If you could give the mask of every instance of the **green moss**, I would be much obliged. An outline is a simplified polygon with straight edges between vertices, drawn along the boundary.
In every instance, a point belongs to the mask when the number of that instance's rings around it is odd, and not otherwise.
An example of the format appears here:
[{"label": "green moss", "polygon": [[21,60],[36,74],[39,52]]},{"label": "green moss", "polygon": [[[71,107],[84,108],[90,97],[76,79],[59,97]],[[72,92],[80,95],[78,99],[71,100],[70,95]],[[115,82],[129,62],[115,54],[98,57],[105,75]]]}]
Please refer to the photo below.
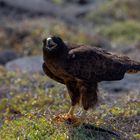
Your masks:
[{"label": "green moss", "polygon": [[140,139],[140,134],[135,134],[134,137],[136,139]]},{"label": "green moss", "polygon": [[87,14],[85,17],[86,19],[94,23],[95,24],[104,24],[109,22],[111,17],[113,17],[111,16],[115,14],[112,12],[111,13],[112,7],[112,2],[108,2],[107,0],[107,2],[103,4],[99,7],[95,10],[97,11],[93,10],[95,11],[91,11],[88,13]]},{"label": "green moss", "polygon": [[1,127],[0,132],[0,139],[11,140],[11,139],[30,140],[86,140],[94,140],[99,139],[104,137],[104,139],[108,138],[109,139],[114,137],[114,140],[116,140],[117,139],[113,136],[109,136],[109,134],[108,133],[104,134],[100,134],[100,133],[95,131],[95,130],[86,129],[82,126],[78,127],[74,127],[69,125],[64,124],[58,125],[60,124],[54,124],[53,122],[46,120],[46,118],[45,117],[37,118],[37,117],[30,114],[29,116],[29,113],[26,117],[22,117],[14,120],[12,121],[6,121],[6,123]]},{"label": "green moss", "polygon": [[63,5],[65,2],[65,0],[53,0],[54,3],[58,5]]},{"label": "green moss", "polygon": [[133,0],[135,1],[129,0],[123,0],[125,1],[119,0],[107,0],[107,1],[103,3],[103,4],[98,7],[96,11],[92,11],[88,13],[85,17],[87,19],[95,23],[100,24],[111,23],[115,21],[124,21],[128,19],[139,20],[140,18],[139,12],[140,12],[139,10],[140,2],[139,0]]},{"label": "green moss", "polygon": [[110,110],[110,111],[114,116],[118,116],[123,114],[124,112],[124,110],[123,109],[118,107],[115,107]]},{"label": "green moss", "polygon": [[[39,140],[50,139],[54,136],[53,135],[56,137],[60,135],[60,133],[55,133],[55,127],[50,124],[46,119],[45,117],[39,118],[33,117],[32,119],[28,116],[23,118],[22,118],[14,120],[14,121],[7,122],[0,130],[0,139],[4,139],[8,140],[13,139],[19,139],[24,140],[22,139],[31,140]],[[63,138],[63,135],[62,136]]]},{"label": "green moss", "polygon": [[[109,134],[105,134],[104,137],[101,133],[94,131],[88,131],[81,127],[74,127],[70,125],[63,124],[58,124],[50,121],[51,118],[56,115],[62,113],[66,113],[69,109],[70,103],[70,99],[63,85],[57,83],[40,74],[36,73],[31,75],[25,74],[21,74],[23,75],[8,72],[1,77],[4,81],[0,83],[0,86],[3,87],[6,83],[7,91],[10,91],[7,99],[7,94],[0,99],[0,125],[2,125],[0,131],[0,139],[10,140],[13,139],[25,139],[30,140],[34,139],[36,140],[51,139],[63,140],[70,139],[68,140],[87,139],[98,139],[103,137],[107,139],[111,138]],[[134,93],[128,97],[123,96],[123,98],[116,99],[119,105],[118,106],[114,103],[109,102],[112,106],[105,104],[103,104],[96,110],[89,111],[87,118],[88,122],[97,126],[116,131],[122,133],[125,126],[132,130],[132,134],[138,134],[137,128],[139,128],[139,124],[134,122],[136,122],[135,117],[139,116],[140,100],[140,96]],[[55,86],[45,91],[46,82],[52,82]],[[126,132],[127,137],[130,137],[130,134]],[[135,101],[127,99],[133,99],[133,97],[137,100]],[[120,101],[122,105],[120,107]]]},{"label": "green moss", "polygon": [[97,28],[96,31],[99,34],[110,39],[111,40],[115,42],[124,43],[134,43],[140,40],[140,23],[138,22],[133,21],[129,20],[131,21],[121,22],[116,22],[113,24],[109,26],[102,26]]}]

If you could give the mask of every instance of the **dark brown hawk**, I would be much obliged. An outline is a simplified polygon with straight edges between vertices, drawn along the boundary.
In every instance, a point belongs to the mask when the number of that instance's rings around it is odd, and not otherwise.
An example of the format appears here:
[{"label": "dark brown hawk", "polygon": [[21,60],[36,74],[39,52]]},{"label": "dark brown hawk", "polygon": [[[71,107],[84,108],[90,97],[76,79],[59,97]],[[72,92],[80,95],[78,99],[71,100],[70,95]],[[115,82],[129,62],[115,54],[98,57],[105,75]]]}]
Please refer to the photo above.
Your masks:
[{"label": "dark brown hawk", "polygon": [[81,117],[85,117],[84,115],[86,111],[90,108],[94,107],[97,102],[98,83],[102,81],[108,81],[119,80],[123,79],[125,73],[137,73],[140,69],[140,63],[132,60],[127,57],[123,56],[119,56],[109,53],[103,49],[92,46],[84,45],[77,45],[65,43],[61,38],[56,36],[53,36],[43,40],[43,57],[44,61],[43,65],[43,69],[46,75],[58,82],[66,85],[69,94],[71,99],[71,103],[72,107],[70,108],[69,115],[73,116],[74,106],[75,108],[76,104],[81,103],[85,111],[84,112]]}]

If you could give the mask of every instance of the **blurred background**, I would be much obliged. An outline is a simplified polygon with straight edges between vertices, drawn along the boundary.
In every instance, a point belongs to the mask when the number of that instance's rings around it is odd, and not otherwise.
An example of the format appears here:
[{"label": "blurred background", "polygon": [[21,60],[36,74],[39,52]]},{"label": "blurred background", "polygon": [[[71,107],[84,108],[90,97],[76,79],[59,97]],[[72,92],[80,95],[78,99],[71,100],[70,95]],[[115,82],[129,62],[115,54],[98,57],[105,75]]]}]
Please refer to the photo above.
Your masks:
[{"label": "blurred background", "polygon": [[[13,114],[12,110],[18,110],[20,115],[24,112],[28,113],[32,110],[36,113],[43,114],[46,107],[46,102],[52,98],[51,94],[49,99],[45,97],[44,92],[49,94],[47,89],[54,88],[57,84],[52,81],[47,81],[44,77],[42,70],[42,39],[50,35],[60,35],[65,41],[80,44],[87,44],[103,48],[109,51],[118,53],[119,55],[124,54],[135,60],[140,61],[140,0],[0,0],[0,78],[0,102],[2,102],[0,106],[0,113],[5,112],[6,115],[1,114],[1,125],[6,121],[10,121]],[[109,93],[109,97],[105,97],[106,102],[110,101],[111,107],[115,104],[117,104],[116,100],[119,100],[119,104],[123,110],[116,109],[118,114],[126,110],[135,110],[129,114],[131,115],[136,115],[137,122],[133,131],[132,126],[136,120],[133,120],[127,130],[126,127],[123,128],[126,132],[125,137],[140,138],[139,134],[140,130],[138,126],[140,126],[140,119],[137,119],[137,110],[140,114],[140,73],[135,75],[127,75],[122,81],[116,82],[104,82],[100,84],[103,92]],[[26,99],[25,95],[32,99],[31,100],[29,105],[23,103],[23,108],[15,109],[17,104],[22,104],[18,102],[19,98]],[[135,99],[137,106],[123,106],[123,103],[130,102],[131,99]],[[25,94],[24,96],[18,97],[19,92],[26,93],[34,92],[36,94]],[[40,105],[36,100],[36,96],[41,94],[40,102],[44,102]],[[66,92],[66,89],[62,86],[61,92]],[[61,99],[65,101],[63,97],[59,96],[56,98]],[[40,111],[35,111],[37,105]],[[38,105],[31,104],[36,101]],[[40,107],[44,106],[44,110],[40,109]],[[117,121],[116,126],[121,122]],[[57,113],[54,108],[53,113]],[[65,110],[69,109],[66,105]],[[2,133],[4,137],[4,131],[2,130]],[[127,132],[132,131],[132,134]],[[125,121],[123,125],[127,124]],[[59,89],[60,85],[56,88]],[[24,75],[26,71],[26,76]]]},{"label": "blurred background", "polygon": [[[73,0],[30,0],[26,1],[20,0],[0,0],[0,64],[6,66],[6,69],[13,71],[33,71],[35,72],[42,71],[41,65],[42,61],[42,39],[50,35],[59,35],[66,41],[78,44],[86,44],[95,46],[103,48],[109,51],[113,51],[119,54],[124,54],[136,60],[140,60],[140,21],[139,11],[140,1],[138,0]],[[134,78],[135,79],[127,77],[128,79],[123,81],[116,84],[116,90],[120,90],[120,86],[125,85],[126,90],[127,89],[131,88],[132,83],[125,83],[131,80],[134,84],[133,87],[140,87],[139,82],[138,84],[139,79],[136,75]],[[25,58],[18,61],[11,61],[20,58],[24,57]],[[36,56],[38,57],[31,57]]]}]

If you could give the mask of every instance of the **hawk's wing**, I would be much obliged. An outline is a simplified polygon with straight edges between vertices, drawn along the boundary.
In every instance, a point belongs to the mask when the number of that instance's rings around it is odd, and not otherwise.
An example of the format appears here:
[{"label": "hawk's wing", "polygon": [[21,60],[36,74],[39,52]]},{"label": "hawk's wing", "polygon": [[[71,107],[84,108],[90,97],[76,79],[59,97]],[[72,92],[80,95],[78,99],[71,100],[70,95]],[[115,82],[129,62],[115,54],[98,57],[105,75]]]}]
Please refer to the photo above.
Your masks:
[{"label": "hawk's wing", "polygon": [[70,50],[68,54],[67,63],[65,68],[66,72],[67,72],[73,76],[82,80],[87,80],[85,81],[94,80],[100,81],[105,80],[118,80],[122,79],[125,72],[125,63],[124,58],[113,55],[109,53],[102,49],[94,47],[86,46],[81,46],[81,47],[73,49]]}]

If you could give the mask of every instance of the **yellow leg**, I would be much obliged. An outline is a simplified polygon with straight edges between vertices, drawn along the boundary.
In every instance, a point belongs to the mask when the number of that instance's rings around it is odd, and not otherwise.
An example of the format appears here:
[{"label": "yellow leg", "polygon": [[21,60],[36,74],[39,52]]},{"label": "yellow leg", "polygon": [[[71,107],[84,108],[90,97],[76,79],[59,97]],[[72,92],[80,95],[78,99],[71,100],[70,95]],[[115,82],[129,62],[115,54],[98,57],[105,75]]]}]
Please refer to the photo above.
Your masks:
[{"label": "yellow leg", "polygon": [[68,123],[73,125],[74,126],[78,126],[84,123],[86,116],[86,112],[88,111],[84,110],[81,110],[83,111],[79,113],[79,117],[74,116],[74,112],[75,106],[72,106],[69,111],[65,116],[64,114],[64,118]]},{"label": "yellow leg", "polygon": [[76,117],[74,116],[74,112],[75,106],[71,106],[69,111],[67,111],[69,112],[65,114],[61,114],[59,115],[54,117],[53,119],[54,121],[59,123],[67,121],[73,122],[74,119],[74,122]]},{"label": "yellow leg", "polygon": [[69,109],[68,115],[69,115],[73,116],[74,114],[75,106],[71,106],[70,111]]},{"label": "yellow leg", "polygon": [[74,116],[74,114],[75,106],[71,106],[70,111],[69,109],[68,113],[61,115],[57,116],[53,119],[54,121],[59,123],[64,122],[68,122],[66,123],[72,124],[76,126],[77,126],[83,123],[86,117],[86,110],[84,110],[80,113],[78,114],[80,114],[79,117]]}]

